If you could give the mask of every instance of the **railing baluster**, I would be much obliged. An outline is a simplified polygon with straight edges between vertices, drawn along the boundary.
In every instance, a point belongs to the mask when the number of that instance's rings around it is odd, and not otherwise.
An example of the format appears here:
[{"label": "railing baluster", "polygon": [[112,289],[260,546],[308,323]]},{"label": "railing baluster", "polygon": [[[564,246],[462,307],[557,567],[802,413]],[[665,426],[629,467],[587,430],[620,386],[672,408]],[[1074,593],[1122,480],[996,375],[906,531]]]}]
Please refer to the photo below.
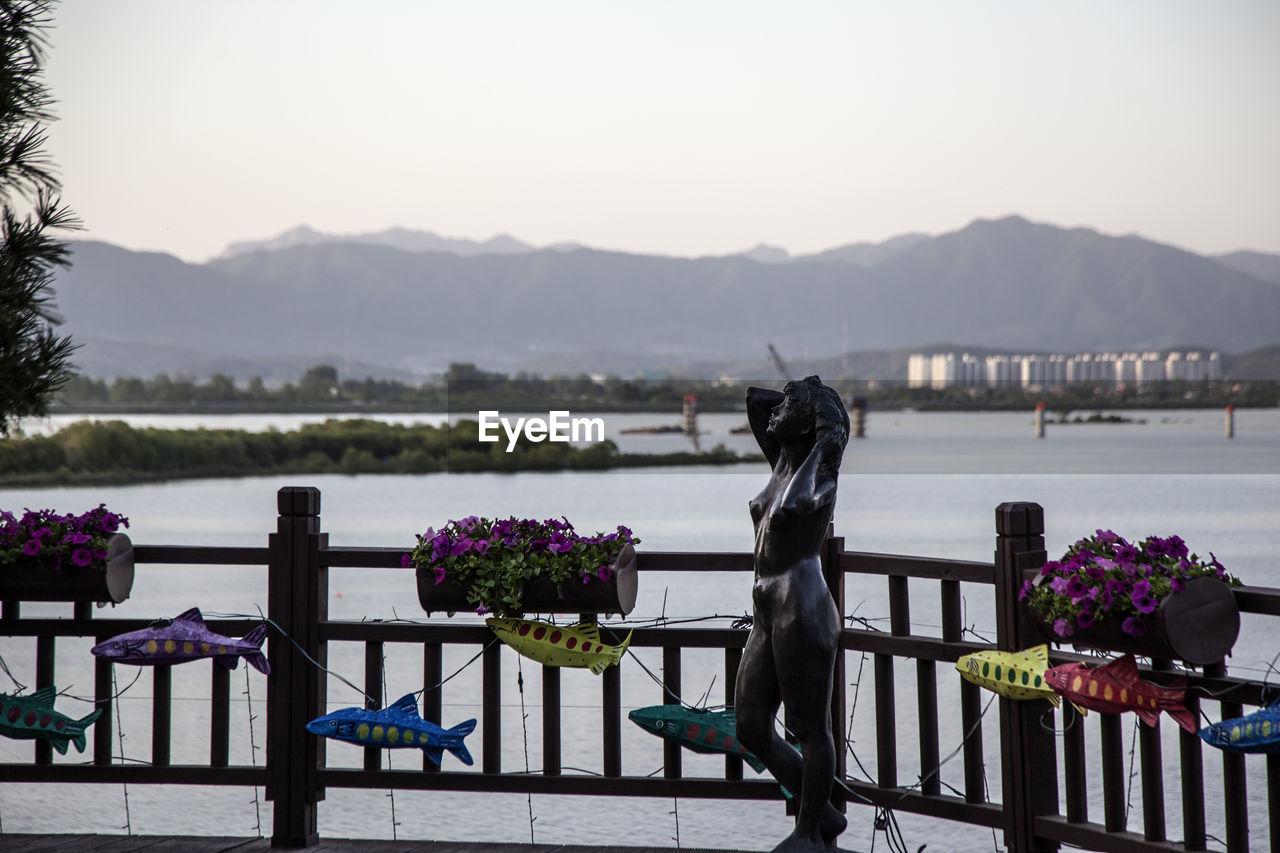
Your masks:
[{"label": "railing baluster", "polygon": [[621,692],[621,677],[619,667],[612,666],[605,669],[602,675],[602,727],[603,749],[603,772],[606,777],[620,777],[622,773],[621,723],[622,715]]},{"label": "railing baluster", "polygon": [[1083,823],[1088,821],[1087,777],[1085,749],[1085,718],[1068,703],[1062,705],[1063,726],[1065,730],[1063,740],[1064,773],[1066,808],[1066,818],[1070,823]]},{"label": "railing baluster", "polygon": [[[94,686],[95,708],[101,711],[93,727],[94,756],[93,760],[95,765],[108,765],[112,763],[113,705],[114,700],[112,685],[113,664],[110,659],[103,657],[94,657]],[[94,643],[100,643],[110,638],[103,636],[97,636]]]},{"label": "railing baluster", "polygon": [[[735,693],[737,673],[740,666],[743,650],[738,648],[726,648],[724,655],[725,689],[726,705],[732,708],[735,704]],[[733,781],[741,780],[743,776],[743,762],[741,758],[731,755],[726,755],[725,762],[725,779]],[[843,685],[837,683],[833,689],[843,689]],[[843,655],[843,651],[837,653]]]},{"label": "railing baluster", "polygon": [[[55,680],[55,667],[56,653],[55,638],[51,636],[41,636],[37,638],[36,663],[36,689],[52,686]],[[35,764],[40,765],[52,764],[52,746],[47,740],[35,739]]]},{"label": "railing baluster", "polygon": [[[364,691],[367,695],[368,708],[378,709],[384,706],[384,698],[382,694],[384,643],[375,641],[366,641],[365,646],[365,664]],[[382,766],[382,748],[378,747],[366,746],[363,751],[363,766],[366,771],[379,771]]]},{"label": "railing baluster", "polygon": [[[961,678],[960,689],[961,719],[963,736],[964,799],[969,803],[981,803],[986,801],[984,782],[985,772],[981,723],[981,687]],[[963,638],[963,602],[959,580],[941,580],[940,585],[940,595],[942,623],[942,639],[949,643],[960,643]]]},{"label": "railing baluster", "polygon": [[229,763],[230,690],[231,670],[214,662],[210,663],[212,673],[211,677],[210,746],[210,765],[214,767],[227,767]]},{"label": "railing baluster", "polygon": [[897,787],[895,694],[894,687],[894,665],[892,656],[884,654],[875,654],[873,659],[876,713],[877,782],[880,787]]},{"label": "railing baluster", "polygon": [[917,680],[921,785],[922,794],[937,795],[941,793],[940,766],[940,753],[936,666],[933,660],[918,660],[917,665]]},{"label": "railing baluster", "polygon": [[[678,705],[681,692],[681,648],[673,646],[663,646],[663,705]],[[663,742],[664,764],[664,777],[670,779],[678,779],[682,776],[681,753],[682,747],[676,742],[664,738]]]},{"label": "railing baluster", "polygon": [[[1224,805],[1226,828],[1226,845],[1228,853],[1245,853],[1248,849],[1248,819],[1247,786],[1245,771],[1245,755],[1228,752],[1224,750],[1222,754]],[[1220,719],[1228,719],[1242,716],[1243,708],[1240,702],[1223,699],[1220,703]],[[1227,668],[1224,661],[1205,667],[1206,676],[1227,677]]]},{"label": "railing baluster", "polygon": [[[424,643],[424,658],[423,675],[424,693],[422,700],[422,719],[441,725],[443,704],[442,700],[443,684],[443,646],[437,642]],[[429,759],[423,752],[423,770],[427,772],[439,772],[441,767]]]},{"label": "railing baluster", "polygon": [[172,665],[160,665],[154,667],[153,680],[152,735],[152,764],[156,766],[167,766],[170,762],[171,731]]},{"label": "railing baluster", "polygon": [[483,727],[482,750],[482,769],[484,773],[500,773],[502,764],[501,755],[501,644],[493,640],[484,649],[482,657],[482,723]]},{"label": "railing baluster", "polygon": [[542,670],[542,689],[543,775],[557,776],[561,774],[561,675],[559,667],[543,665]]},{"label": "railing baluster", "polygon": [[1144,839],[1151,841],[1165,841],[1164,795],[1163,788],[1163,771],[1161,747],[1160,725],[1158,721],[1155,726],[1139,725],[1139,758],[1141,769],[1141,784],[1143,809]]},{"label": "railing baluster", "polygon": [[[1206,850],[1206,825],[1202,741],[1196,733],[1187,732],[1179,728],[1181,794],[1184,846],[1187,851]],[[1196,719],[1200,720],[1200,696],[1189,692],[1184,699],[1184,704]],[[1273,833],[1273,839],[1280,840]],[[1280,814],[1273,810],[1272,815]]]},{"label": "railing baluster", "polygon": [[1124,748],[1121,716],[1113,714],[1099,714],[1104,808],[1104,826],[1108,832],[1121,832],[1126,829],[1125,808],[1125,773],[1123,761]]},{"label": "railing baluster", "polygon": [[[894,674],[894,658],[888,655],[876,655],[874,664],[876,693],[878,782],[881,787],[894,787],[898,786]],[[888,578],[891,633],[895,636],[904,636],[910,633],[909,614],[908,583],[907,577],[894,575]]]}]

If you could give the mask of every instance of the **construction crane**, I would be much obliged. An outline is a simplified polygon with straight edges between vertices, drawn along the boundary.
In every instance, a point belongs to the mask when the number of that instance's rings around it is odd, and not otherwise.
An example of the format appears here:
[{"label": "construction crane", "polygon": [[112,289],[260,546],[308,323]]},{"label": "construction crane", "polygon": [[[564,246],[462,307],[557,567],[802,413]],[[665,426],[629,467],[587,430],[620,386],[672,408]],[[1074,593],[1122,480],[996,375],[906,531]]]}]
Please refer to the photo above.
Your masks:
[{"label": "construction crane", "polygon": [[768,343],[767,346],[771,359],[786,380],[791,381],[792,377],[788,369],[772,343]]}]

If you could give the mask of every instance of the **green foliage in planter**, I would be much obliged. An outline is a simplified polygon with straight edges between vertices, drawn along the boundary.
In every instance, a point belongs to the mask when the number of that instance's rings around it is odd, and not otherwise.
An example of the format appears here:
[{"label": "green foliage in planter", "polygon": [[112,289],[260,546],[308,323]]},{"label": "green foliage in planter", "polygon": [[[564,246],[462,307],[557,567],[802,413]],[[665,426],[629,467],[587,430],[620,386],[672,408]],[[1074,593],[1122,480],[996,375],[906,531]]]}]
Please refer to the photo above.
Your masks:
[{"label": "green foliage in planter", "polygon": [[615,560],[626,545],[640,542],[627,527],[620,525],[614,533],[580,537],[566,519],[511,519],[495,520],[473,516],[459,520],[451,520],[438,532],[431,529],[416,537],[419,544],[403,558],[403,565],[434,571],[437,585],[449,580],[465,588],[468,602],[475,605],[478,613],[493,612],[504,616],[521,614],[523,589],[528,581],[543,577],[562,591],[566,584],[608,583]]}]

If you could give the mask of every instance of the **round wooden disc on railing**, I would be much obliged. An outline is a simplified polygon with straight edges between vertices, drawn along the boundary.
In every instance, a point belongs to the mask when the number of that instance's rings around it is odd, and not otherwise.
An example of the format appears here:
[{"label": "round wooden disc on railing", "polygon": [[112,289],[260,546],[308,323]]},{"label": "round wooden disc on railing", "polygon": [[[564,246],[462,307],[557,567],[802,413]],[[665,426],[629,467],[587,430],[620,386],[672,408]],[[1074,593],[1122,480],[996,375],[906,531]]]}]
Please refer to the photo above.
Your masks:
[{"label": "round wooden disc on railing", "polygon": [[[610,613],[629,614],[635,605],[638,588],[637,560],[633,545],[626,544],[611,567],[607,581],[590,575],[586,583],[571,581],[558,588],[549,580],[540,577],[527,582],[522,597],[522,611],[526,613]],[[465,587],[447,577],[438,584],[431,568],[417,567],[415,571],[419,601],[425,612],[471,612],[476,606],[467,601]]]}]

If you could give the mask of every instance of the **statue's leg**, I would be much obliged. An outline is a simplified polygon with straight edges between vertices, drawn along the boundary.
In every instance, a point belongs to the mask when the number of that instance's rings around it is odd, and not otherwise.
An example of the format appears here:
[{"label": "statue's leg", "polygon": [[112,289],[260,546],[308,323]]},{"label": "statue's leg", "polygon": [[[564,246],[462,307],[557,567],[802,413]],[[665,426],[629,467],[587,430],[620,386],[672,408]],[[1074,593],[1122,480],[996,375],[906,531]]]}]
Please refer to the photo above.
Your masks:
[{"label": "statue's leg", "polygon": [[798,794],[802,783],[801,759],[796,750],[777,735],[774,721],[781,702],[781,694],[768,632],[757,623],[752,628],[739,666],[735,688],[736,735],[740,743],[758,757],[777,780],[790,791]]},{"label": "statue's leg", "polygon": [[836,766],[830,714],[833,675],[839,635],[838,615],[829,617],[825,611],[829,605],[809,611],[809,619],[788,625],[789,630],[775,632],[773,642],[775,669],[778,673],[781,695],[803,754],[801,786],[797,792],[800,802],[796,825],[796,835],[807,840],[819,840],[827,846],[834,846],[835,838],[846,828],[847,820],[830,802]]}]

